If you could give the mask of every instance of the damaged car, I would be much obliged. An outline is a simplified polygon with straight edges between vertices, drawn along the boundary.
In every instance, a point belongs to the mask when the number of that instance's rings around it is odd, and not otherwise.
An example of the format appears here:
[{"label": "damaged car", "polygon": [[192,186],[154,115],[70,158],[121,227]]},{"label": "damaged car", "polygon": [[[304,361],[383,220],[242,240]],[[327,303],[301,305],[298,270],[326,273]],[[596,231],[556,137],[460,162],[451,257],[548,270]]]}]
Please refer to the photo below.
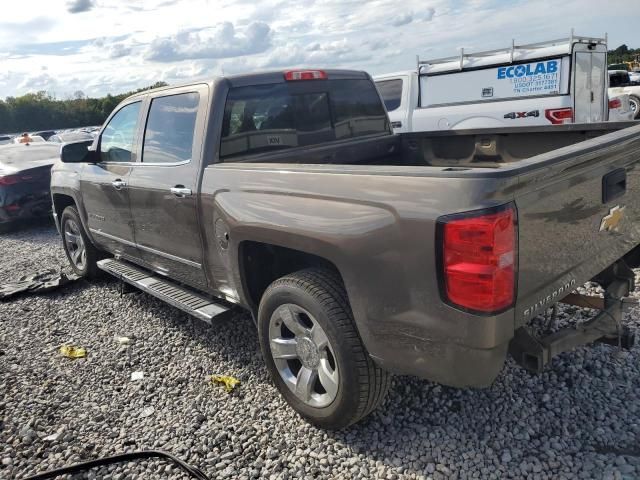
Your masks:
[{"label": "damaged car", "polygon": [[0,146],[0,232],[7,230],[18,221],[31,218],[48,216],[51,211],[50,185],[51,167],[59,156],[59,144],[43,142],[34,144],[13,144]]}]

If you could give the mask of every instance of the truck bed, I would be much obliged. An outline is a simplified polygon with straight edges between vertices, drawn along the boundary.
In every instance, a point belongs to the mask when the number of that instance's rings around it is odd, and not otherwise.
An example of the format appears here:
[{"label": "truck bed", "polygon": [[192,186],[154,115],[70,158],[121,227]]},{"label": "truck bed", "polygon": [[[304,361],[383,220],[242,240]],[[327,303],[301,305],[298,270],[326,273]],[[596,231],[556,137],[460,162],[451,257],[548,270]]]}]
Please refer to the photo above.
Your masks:
[{"label": "truck bed", "polygon": [[[404,228],[416,208],[420,211],[419,217],[437,221],[438,215],[468,211],[513,202],[518,211],[519,247],[518,290],[516,310],[510,314],[515,326],[522,324],[578,286],[589,280],[640,243],[640,182],[637,165],[640,155],[640,123],[630,122],[625,124],[572,125],[548,127],[405,134],[393,141],[387,138],[367,143],[363,150],[352,144],[349,152],[334,147],[300,157],[285,158],[286,164],[253,163],[220,165],[220,169],[243,169],[249,179],[255,174],[263,181],[269,176],[257,172],[285,169],[306,175],[298,176],[295,190],[287,193],[289,199],[296,196],[306,197],[320,185],[325,185],[321,194],[312,194],[317,199],[345,200],[345,210],[353,203],[364,205],[390,205],[398,218],[399,234],[408,247],[415,240],[405,236],[418,233],[412,228]],[[626,189],[622,196],[603,202],[603,176],[620,169],[626,173]],[[617,231],[600,231],[602,220],[616,206],[624,207],[625,218]],[[432,246],[434,231],[422,232],[426,248]],[[424,268],[433,271],[432,285],[437,283],[435,264]],[[478,155],[477,151],[492,150],[492,155]],[[371,310],[384,308],[372,302]]]},{"label": "truck bed", "polygon": [[552,126],[503,128],[409,133],[401,135],[402,140],[403,156],[410,165],[423,165],[449,167],[467,167],[498,168],[507,164],[520,161],[623,129],[637,125],[637,122],[606,122],[602,123],[556,125]]}]

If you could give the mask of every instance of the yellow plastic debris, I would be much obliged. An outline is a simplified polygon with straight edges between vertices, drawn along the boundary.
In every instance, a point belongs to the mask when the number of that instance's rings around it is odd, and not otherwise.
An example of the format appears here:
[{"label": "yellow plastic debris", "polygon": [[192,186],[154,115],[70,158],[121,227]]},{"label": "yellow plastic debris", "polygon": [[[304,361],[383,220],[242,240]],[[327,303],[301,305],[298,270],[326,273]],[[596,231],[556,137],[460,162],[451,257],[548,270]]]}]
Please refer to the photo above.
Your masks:
[{"label": "yellow plastic debris", "polygon": [[82,358],[86,357],[86,349],[82,347],[79,347],[71,345],[64,345],[60,347],[60,353],[65,357],[74,359],[77,358]]},{"label": "yellow plastic debris", "polygon": [[221,375],[212,375],[211,377],[212,383],[216,384],[220,384],[224,385],[226,392],[230,393],[240,384],[240,380],[236,378],[231,376]]}]

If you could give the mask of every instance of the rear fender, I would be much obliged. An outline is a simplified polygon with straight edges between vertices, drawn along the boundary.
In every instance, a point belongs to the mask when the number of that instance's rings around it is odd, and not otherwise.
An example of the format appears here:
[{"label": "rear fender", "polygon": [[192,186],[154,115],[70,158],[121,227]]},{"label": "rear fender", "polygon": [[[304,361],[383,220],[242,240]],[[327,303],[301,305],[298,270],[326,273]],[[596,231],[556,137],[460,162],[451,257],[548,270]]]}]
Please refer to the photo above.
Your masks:
[{"label": "rear fender", "polygon": [[[366,299],[376,298],[375,289],[384,288],[386,281],[401,282],[401,278],[393,280],[396,275],[401,277],[402,273],[397,268],[398,256],[388,239],[397,236],[396,218],[391,211],[381,207],[331,200],[266,193],[224,192],[216,196],[216,220],[205,226],[207,238],[215,238],[213,224],[223,222],[229,233],[229,248],[223,251],[219,247],[218,242],[207,242],[207,253],[210,265],[220,261],[231,274],[228,285],[221,285],[225,280],[223,274],[216,278],[218,285],[234,291],[244,305],[251,305],[250,297],[242,280],[239,245],[245,241],[253,241],[296,250],[320,257],[335,265],[343,279],[358,328],[365,343],[368,330],[366,325],[367,311]],[[382,281],[363,277],[363,272],[384,272],[387,277]]]}]

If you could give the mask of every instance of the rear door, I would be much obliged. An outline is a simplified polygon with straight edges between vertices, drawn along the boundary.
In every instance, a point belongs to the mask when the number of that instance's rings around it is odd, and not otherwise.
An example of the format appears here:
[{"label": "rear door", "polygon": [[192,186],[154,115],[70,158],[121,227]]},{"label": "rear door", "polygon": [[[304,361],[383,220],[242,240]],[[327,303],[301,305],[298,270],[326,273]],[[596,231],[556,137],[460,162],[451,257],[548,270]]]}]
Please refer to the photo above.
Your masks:
[{"label": "rear door", "polygon": [[129,192],[136,242],[143,262],[155,271],[196,287],[206,287],[207,283],[202,263],[202,245],[197,206],[198,176],[209,94],[207,85],[197,85],[176,89],[160,91],[150,96],[142,137],[139,143],[141,162],[136,165],[130,176]]},{"label": "rear door", "polygon": [[575,56],[574,83],[574,101],[575,123],[589,123],[605,121],[607,118],[605,106],[606,100],[606,52],[576,51]]},{"label": "rear door", "polygon": [[108,120],[97,143],[100,159],[98,163],[84,165],[80,180],[80,188],[86,217],[85,221],[96,243],[110,251],[132,257],[137,257],[132,219],[130,211],[128,185],[130,173],[137,160],[137,136],[144,99],[138,98],[116,110]]}]

